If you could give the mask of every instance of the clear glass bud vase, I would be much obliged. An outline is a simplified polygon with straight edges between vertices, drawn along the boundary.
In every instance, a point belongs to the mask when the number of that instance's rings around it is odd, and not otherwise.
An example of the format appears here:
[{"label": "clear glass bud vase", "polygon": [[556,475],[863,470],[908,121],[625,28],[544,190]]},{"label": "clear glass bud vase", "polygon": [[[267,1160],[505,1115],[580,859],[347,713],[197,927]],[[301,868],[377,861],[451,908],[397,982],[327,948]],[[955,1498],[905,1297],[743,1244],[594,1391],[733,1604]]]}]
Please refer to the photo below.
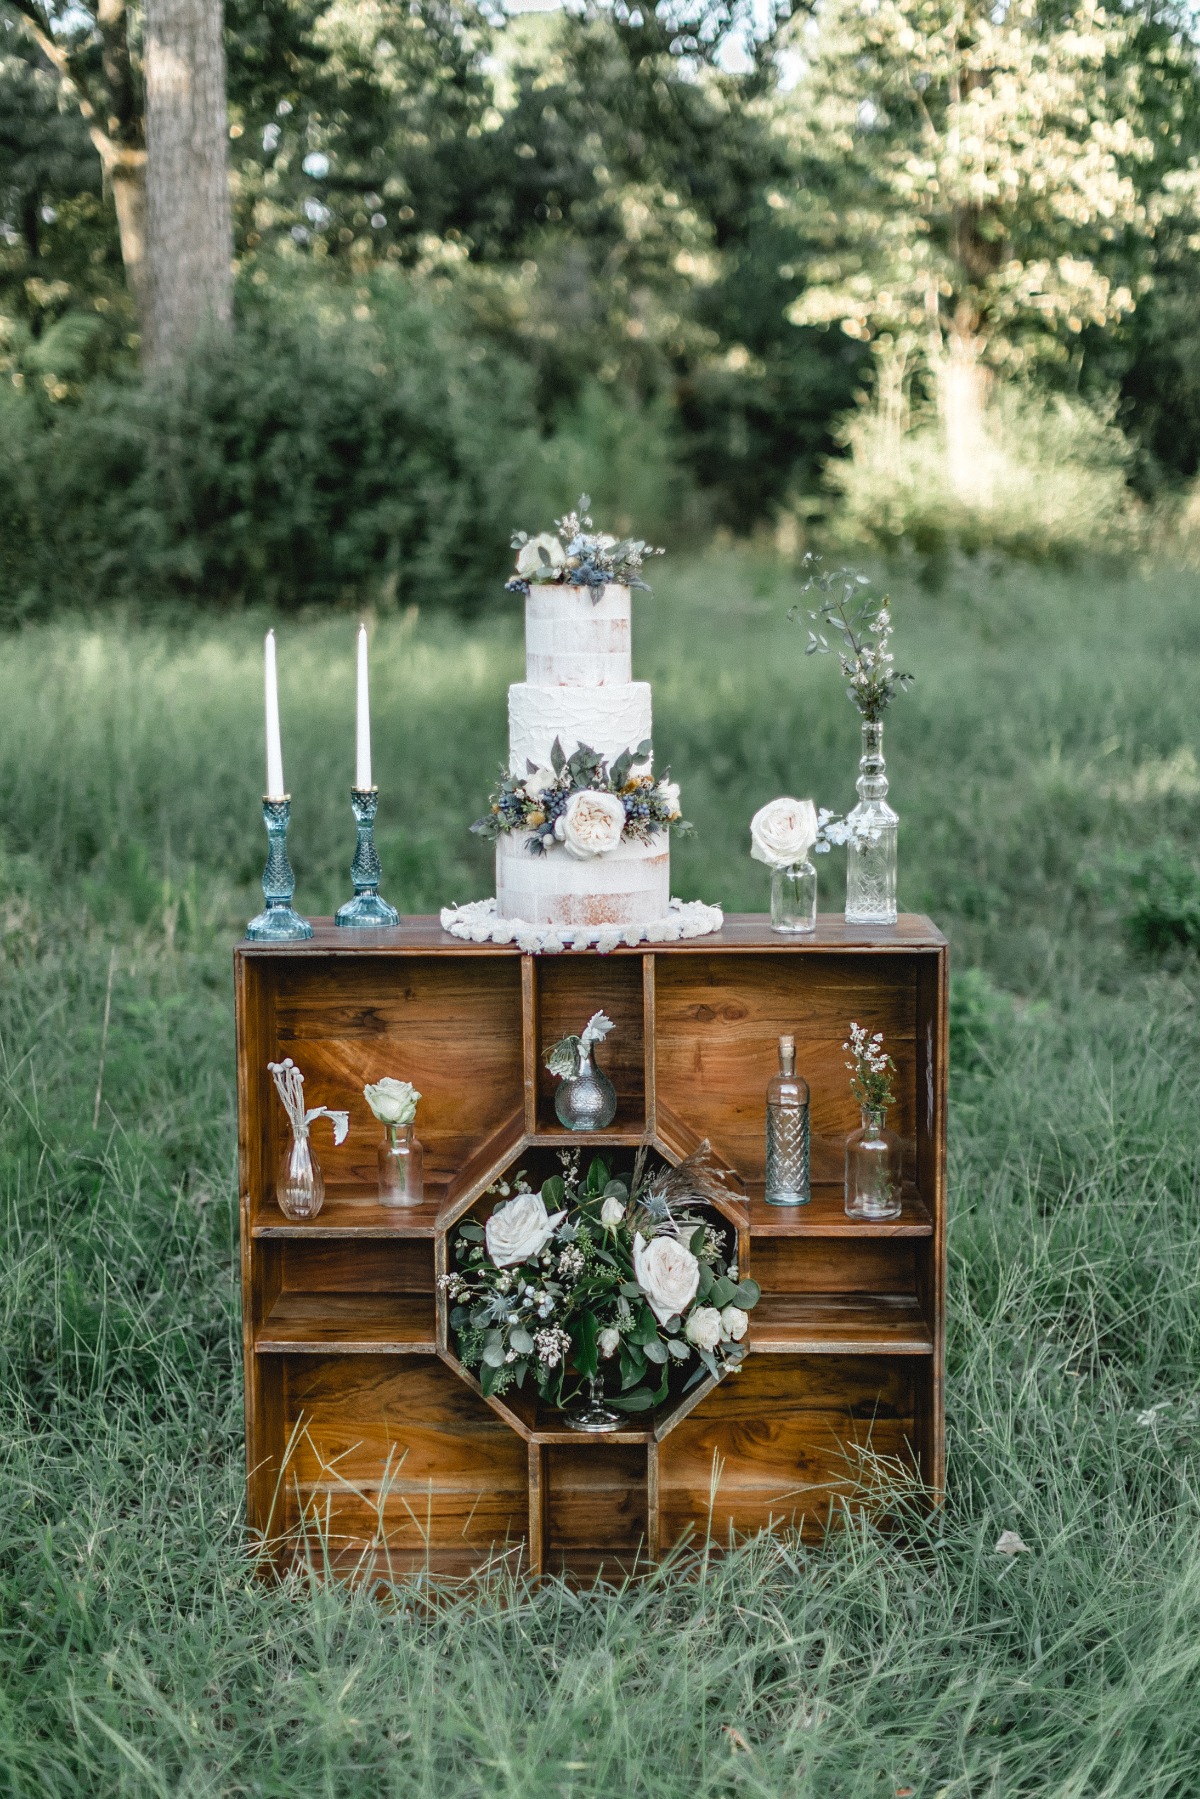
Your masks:
[{"label": "clear glass bud vase", "polygon": [[898,816],[887,803],[888,784],[883,752],[883,723],[862,721],[862,751],[857,787],[859,802],[847,816],[846,824],[854,828],[847,847],[847,887],[845,917],[848,924],[894,924],[897,919],[897,854]]},{"label": "clear glass bud vase", "polygon": [[886,1108],[862,1107],[861,1127],[847,1138],[845,1153],[844,1209],[848,1217],[868,1220],[883,1220],[900,1216],[902,1208],[902,1160],[900,1139],[886,1127]]},{"label": "clear glass bud vase", "polygon": [[817,911],[817,870],[811,861],[805,860],[797,863],[776,867],[772,870],[771,893],[771,929],[779,934],[803,934],[815,931]]},{"label": "clear glass bud vase", "polygon": [[385,1136],[378,1153],[379,1187],[380,1204],[390,1206],[418,1206],[424,1201],[423,1148],[410,1125],[385,1125]]},{"label": "clear glass bud vase", "polygon": [[276,1199],[285,1216],[293,1220],[305,1220],[315,1218],[321,1210],[325,1195],[324,1179],[307,1131],[299,1134],[293,1132],[279,1160],[276,1183]]},{"label": "clear glass bud vase", "polygon": [[580,1050],[578,1074],[562,1079],[555,1095],[555,1111],[564,1128],[574,1131],[597,1131],[605,1129],[612,1122],[617,1110],[617,1096],[615,1088],[605,1073],[594,1064],[590,1048]]}]

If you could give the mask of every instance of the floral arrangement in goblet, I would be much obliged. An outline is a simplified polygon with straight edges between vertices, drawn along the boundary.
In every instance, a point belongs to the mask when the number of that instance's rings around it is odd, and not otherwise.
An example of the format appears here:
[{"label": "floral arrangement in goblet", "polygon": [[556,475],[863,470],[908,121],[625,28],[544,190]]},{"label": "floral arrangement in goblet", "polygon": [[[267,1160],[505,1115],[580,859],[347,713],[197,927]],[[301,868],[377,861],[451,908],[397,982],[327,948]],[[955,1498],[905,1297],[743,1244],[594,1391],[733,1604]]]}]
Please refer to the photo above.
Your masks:
[{"label": "floral arrangement in goblet", "polygon": [[524,777],[504,770],[491,796],[488,811],[469,828],[490,841],[512,830],[529,832],[528,850],[539,855],[559,847],[575,859],[588,860],[608,853],[624,839],[644,842],[668,828],[684,835],[692,828],[680,817],[679,788],[667,772],[658,777],[640,770],[653,755],[649,739],[619,755],[611,765],[587,745],[580,745],[569,759],[556,737],[549,767],[528,763]]},{"label": "floral arrangement in goblet", "polygon": [[895,1103],[895,1063],[885,1049],[883,1035],[853,1022],[844,1048],[851,1056],[846,1066],[851,1072],[851,1090],[861,1109],[861,1126],[847,1138],[845,1157],[844,1208],[849,1217],[874,1220],[899,1217],[902,1210],[902,1157],[900,1139],[886,1127],[887,1109]]},{"label": "floral arrangement in goblet", "polygon": [[576,510],[555,521],[555,530],[531,537],[521,530],[514,533],[511,542],[517,552],[516,571],[506,584],[507,590],[528,594],[531,585],[553,584],[591,587],[593,604],[599,601],[603,588],[611,582],[649,591],[640,573],[646,558],[664,553],[639,540],[597,533],[588,511],[590,500],[586,494],[581,496]]},{"label": "floral arrangement in goblet", "polygon": [[762,806],[751,821],[752,857],[772,868],[771,921],[774,930],[783,934],[801,934],[815,931],[817,908],[817,871],[809,857],[828,852],[832,844],[846,842],[848,834],[846,824],[825,808],[818,811],[811,800],[783,796]]},{"label": "floral arrangement in goblet", "polygon": [[612,1430],[624,1414],[648,1411],[666,1400],[674,1375],[682,1392],[708,1375],[719,1378],[743,1360],[749,1312],[760,1298],[757,1283],[739,1277],[733,1228],[693,1209],[729,1194],[706,1143],[680,1166],[646,1176],[644,1153],[628,1178],[613,1177],[604,1159],[594,1156],[584,1174],[578,1151],[560,1155],[562,1169],[535,1192],[523,1172],[489,1190],[501,1201],[483,1226],[469,1218],[459,1225],[452,1242],[453,1269],[442,1277],[459,1355],[467,1367],[477,1369],[483,1393],[494,1396],[530,1383],[545,1402],[566,1409],[566,1422],[584,1431]]},{"label": "floral arrangement in goblet", "polygon": [[396,1206],[420,1205],[424,1199],[423,1148],[412,1130],[421,1096],[412,1083],[384,1075],[377,1083],[364,1085],[363,1094],[372,1113],[385,1127],[385,1136],[378,1153],[380,1204]]},{"label": "floral arrangement in goblet", "polygon": [[545,1066],[560,1082],[555,1097],[555,1113],[565,1128],[572,1130],[601,1130],[607,1127],[616,1115],[618,1098],[615,1087],[604,1071],[594,1064],[592,1052],[614,1029],[613,1022],[602,1010],[590,1017],[581,1034],[568,1034],[553,1045],[547,1056]]}]

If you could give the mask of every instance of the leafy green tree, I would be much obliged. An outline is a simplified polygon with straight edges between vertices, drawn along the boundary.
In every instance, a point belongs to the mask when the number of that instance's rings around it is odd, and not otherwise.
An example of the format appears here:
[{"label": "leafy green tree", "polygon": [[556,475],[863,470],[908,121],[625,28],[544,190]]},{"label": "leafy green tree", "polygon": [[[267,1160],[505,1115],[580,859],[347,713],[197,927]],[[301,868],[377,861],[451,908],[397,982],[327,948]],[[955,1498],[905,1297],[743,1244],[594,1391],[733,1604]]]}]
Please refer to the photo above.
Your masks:
[{"label": "leafy green tree", "polygon": [[998,8],[985,0],[827,0],[809,34],[796,40],[808,63],[801,81],[778,102],[779,128],[794,147],[801,172],[790,206],[798,241],[806,248],[809,284],[790,309],[796,325],[831,325],[882,352],[894,382],[916,368],[932,376],[942,414],[952,480],[965,493],[984,465],[984,412],[990,375],[1030,370],[1046,357],[1065,360],[1087,326],[1110,328],[1133,310],[1139,261],[1132,248],[1147,235],[1147,214],[1135,173],[1153,155],[1140,118],[1138,82],[1129,58],[1132,22],[1090,0],[1073,0],[1053,14],[1034,0],[1012,0]]}]

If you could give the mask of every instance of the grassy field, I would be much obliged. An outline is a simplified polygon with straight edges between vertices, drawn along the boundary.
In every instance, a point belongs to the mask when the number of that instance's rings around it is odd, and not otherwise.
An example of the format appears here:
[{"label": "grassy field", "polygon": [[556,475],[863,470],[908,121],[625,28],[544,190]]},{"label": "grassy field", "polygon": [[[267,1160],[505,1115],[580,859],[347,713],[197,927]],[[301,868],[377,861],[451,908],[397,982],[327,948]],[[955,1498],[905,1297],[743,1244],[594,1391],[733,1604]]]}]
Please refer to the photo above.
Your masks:
[{"label": "grassy field", "polygon": [[[932,911],[954,948],[949,1504],[904,1555],[865,1528],[816,1550],[766,1541],[619,1595],[504,1589],[429,1606],[254,1581],[242,1538],[230,945],[259,898],[260,617],[144,629],[62,622],[5,640],[0,655],[0,1309],[0,1791],[20,1799],[74,1795],[579,1799],[1012,1799],[1191,1799],[1200,1765],[1200,969],[1185,944],[1149,958],[1125,930],[1152,847],[1169,839],[1184,936],[1200,801],[1200,616],[1191,577],[1066,578],[1016,571],[954,580],[934,598],[897,585],[898,659],[920,677],[887,726],[906,907]],[[852,800],[857,730],[832,663],[803,659],[787,573],[735,555],[664,570],[639,612],[637,671],[655,682],[657,759],[672,763],[699,834],[676,852],[676,892],[761,909],[767,877],[747,856],[751,810],[783,790],[842,809]],[[504,690],[521,663],[517,610],[501,597],[484,622],[381,618],[372,655],[386,893],[408,911],[489,891],[488,854],[466,834],[505,744]],[[326,912],[349,891],[353,620],[281,627],[283,733],[301,907]],[[822,862],[822,907],[840,905],[840,857]],[[1030,1552],[996,1554],[1000,1531],[1017,1530]]]}]

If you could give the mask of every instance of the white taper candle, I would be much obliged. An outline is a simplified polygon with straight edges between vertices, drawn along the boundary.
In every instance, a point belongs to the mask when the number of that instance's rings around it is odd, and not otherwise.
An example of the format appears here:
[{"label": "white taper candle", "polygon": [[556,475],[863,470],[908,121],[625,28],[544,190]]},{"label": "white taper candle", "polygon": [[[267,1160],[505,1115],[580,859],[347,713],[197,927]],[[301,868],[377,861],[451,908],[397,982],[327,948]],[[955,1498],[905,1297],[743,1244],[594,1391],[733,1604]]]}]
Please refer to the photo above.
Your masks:
[{"label": "white taper candle", "polygon": [[265,719],[266,741],[266,797],[271,800],[282,800],[286,795],[283,773],[278,704],[275,637],[273,630],[267,633],[265,641]]},{"label": "white taper candle", "polygon": [[368,792],[372,786],[371,745],[368,670],[368,639],[365,625],[360,625],[357,641],[357,713],[355,789]]}]

